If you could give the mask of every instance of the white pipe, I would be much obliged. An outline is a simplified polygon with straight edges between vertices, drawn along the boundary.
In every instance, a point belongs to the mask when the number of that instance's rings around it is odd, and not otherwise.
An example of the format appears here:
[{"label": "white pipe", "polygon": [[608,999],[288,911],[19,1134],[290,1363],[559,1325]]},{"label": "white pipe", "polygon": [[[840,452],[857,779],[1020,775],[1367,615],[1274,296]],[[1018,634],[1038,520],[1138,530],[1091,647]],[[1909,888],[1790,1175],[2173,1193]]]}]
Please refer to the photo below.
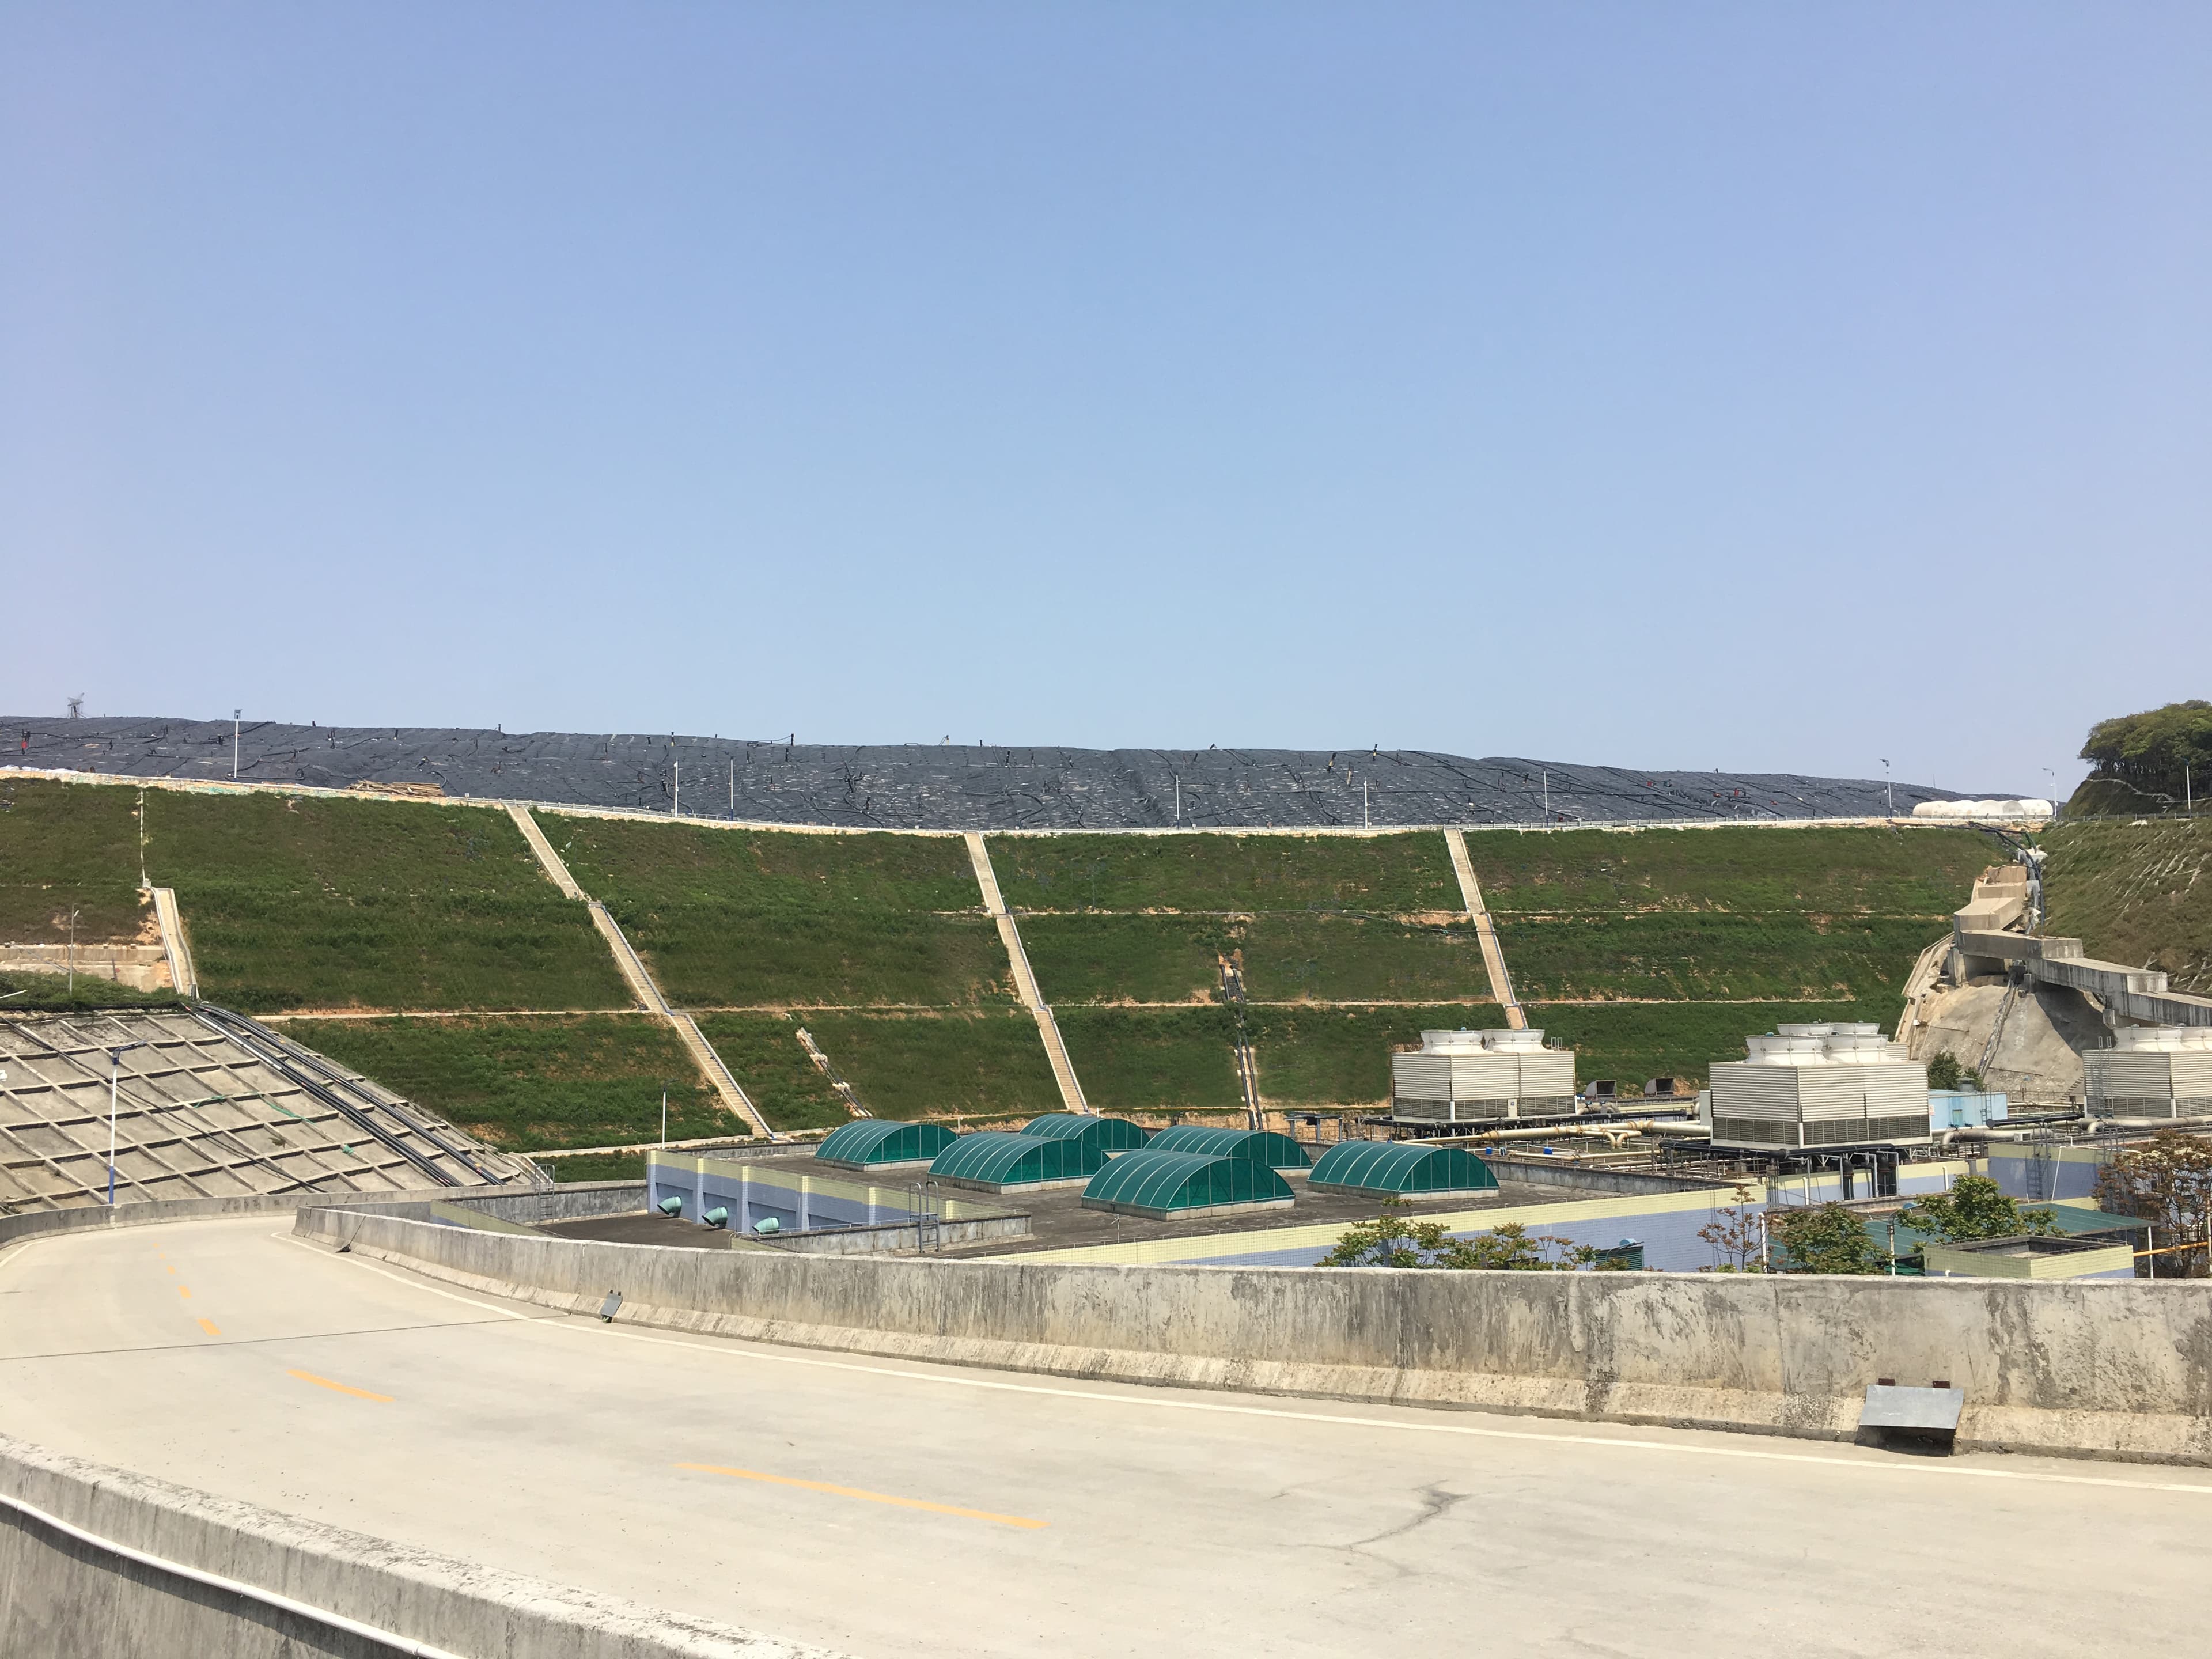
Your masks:
[{"label": "white pipe", "polygon": [[374,1643],[416,1659],[463,1659],[461,1656],[249,1584],[160,1558],[86,1531],[14,1496],[0,1494],[0,1504],[89,1547],[156,1571],[194,1582]]}]

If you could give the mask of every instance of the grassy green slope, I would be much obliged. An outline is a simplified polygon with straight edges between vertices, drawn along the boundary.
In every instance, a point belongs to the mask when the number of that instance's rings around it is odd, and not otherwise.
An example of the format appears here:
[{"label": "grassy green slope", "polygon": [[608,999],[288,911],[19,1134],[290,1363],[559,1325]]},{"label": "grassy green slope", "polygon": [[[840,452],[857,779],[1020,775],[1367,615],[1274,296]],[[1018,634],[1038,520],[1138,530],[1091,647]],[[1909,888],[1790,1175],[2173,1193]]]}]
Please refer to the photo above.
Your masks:
[{"label": "grassy green slope", "polygon": [[994,836],[988,842],[1003,896],[1014,910],[1139,912],[1151,910],[1237,912],[1334,910],[1390,915],[1458,910],[1462,902],[1442,836],[1411,834],[1366,837],[1195,835]]},{"label": "grassy green slope", "polygon": [[136,789],[10,778],[0,781],[0,943],[63,944],[70,939],[69,914],[76,909],[76,938],[87,941],[129,941],[137,938],[152,912],[140,902]]},{"label": "grassy green slope", "polygon": [[1056,1018],[1089,1104],[1097,1109],[1115,1111],[1155,1109],[1232,1110],[1243,1104],[1234,1063],[1234,1028],[1227,1009],[1218,1005],[1184,1008],[1071,1007],[1056,1011]]},{"label": "grassy green slope", "polygon": [[286,1023],[284,1034],[340,1060],[408,1097],[416,1099],[493,1144],[520,1150],[626,1144],[659,1138],[661,1090],[668,1089],[668,1134],[672,1139],[746,1132],[703,1084],[674,1033],[660,1020],[640,1014],[437,1019],[300,1020]]},{"label": "grassy green slope", "polygon": [[953,1115],[1034,1115],[1060,1110],[1061,1103],[1035,1022],[1024,1011],[977,1010],[908,1014],[860,1011],[816,1011],[804,1017],[810,1032],[877,1116],[903,1119]]},{"label": "grassy green slope", "polygon": [[155,881],[177,888],[204,995],[240,1008],[537,1009],[623,1008],[631,1000],[585,911],[548,884],[514,825],[500,811],[440,805],[253,795],[219,796],[149,791],[149,860]]},{"label": "grassy green slope", "polygon": [[66,974],[0,971],[0,1018],[17,1012],[171,1006],[180,1000],[171,990],[141,992],[106,979],[80,972],[72,986]]},{"label": "grassy green slope", "polygon": [[692,1006],[810,1007],[830,1006],[988,1006],[1011,1000],[1010,972],[994,925],[984,914],[964,847],[957,838],[887,834],[829,835],[727,830],[547,814],[540,821],[581,885],[608,906],[673,1001]]},{"label": "grassy green slope", "polygon": [[2089,956],[2167,972],[2171,988],[2192,994],[2212,994],[2212,819],[2179,819],[2135,825],[2125,822],[2061,823],[2045,834],[2046,933],[2081,938]]},{"label": "grassy green slope", "polygon": [[1969,896],[1973,878],[2003,853],[1990,839],[1972,830],[1854,828],[1654,830],[1632,834],[1601,831],[1524,834],[1470,830],[1465,837],[1489,909],[1499,915],[1605,915],[1653,909],[1945,917]]},{"label": "grassy green slope", "polygon": [[799,1022],[783,1013],[708,1013],[698,1017],[699,1026],[772,1127],[781,1131],[834,1127],[848,1121],[850,1115],[842,1099],[799,1045],[795,1036]]}]

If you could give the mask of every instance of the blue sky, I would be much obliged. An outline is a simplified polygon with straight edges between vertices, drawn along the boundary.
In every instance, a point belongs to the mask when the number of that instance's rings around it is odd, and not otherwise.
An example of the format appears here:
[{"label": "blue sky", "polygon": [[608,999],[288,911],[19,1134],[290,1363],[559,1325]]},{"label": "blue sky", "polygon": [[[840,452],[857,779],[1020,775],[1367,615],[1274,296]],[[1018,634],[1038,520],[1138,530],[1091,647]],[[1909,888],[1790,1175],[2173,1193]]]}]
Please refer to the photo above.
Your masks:
[{"label": "blue sky", "polygon": [[1616,763],[1897,775],[1966,789],[2069,787],[2085,726],[2100,715],[2204,694],[2212,523],[2212,9],[2198,4],[1603,5],[392,3],[130,5],[0,7],[0,575],[9,603],[0,711],[205,715],[802,736],[805,740],[1415,747]]}]

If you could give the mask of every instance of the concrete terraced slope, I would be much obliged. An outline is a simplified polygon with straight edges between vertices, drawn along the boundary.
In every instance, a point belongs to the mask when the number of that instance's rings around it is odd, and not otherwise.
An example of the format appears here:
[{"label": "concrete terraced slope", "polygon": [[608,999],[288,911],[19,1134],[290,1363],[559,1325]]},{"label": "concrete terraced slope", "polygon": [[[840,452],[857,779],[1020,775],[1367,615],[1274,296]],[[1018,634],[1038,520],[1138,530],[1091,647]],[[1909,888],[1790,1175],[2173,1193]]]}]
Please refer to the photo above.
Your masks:
[{"label": "concrete terraced slope", "polygon": [[[826,745],[678,735],[520,733],[449,728],[325,727],[254,722],[234,734],[230,722],[143,718],[59,720],[0,716],[5,760],[16,765],[147,776],[266,782],[345,788],[366,781],[477,798],[623,807],[793,824],[961,830],[1375,826],[1734,817],[1775,819],[1887,815],[1893,797],[1882,781],[1789,775],[1661,772],[1504,757],[1477,759],[1421,750],[1112,750],[969,744]],[[1897,784],[1893,811],[1907,816],[1919,801],[1957,798],[1950,790]]]}]

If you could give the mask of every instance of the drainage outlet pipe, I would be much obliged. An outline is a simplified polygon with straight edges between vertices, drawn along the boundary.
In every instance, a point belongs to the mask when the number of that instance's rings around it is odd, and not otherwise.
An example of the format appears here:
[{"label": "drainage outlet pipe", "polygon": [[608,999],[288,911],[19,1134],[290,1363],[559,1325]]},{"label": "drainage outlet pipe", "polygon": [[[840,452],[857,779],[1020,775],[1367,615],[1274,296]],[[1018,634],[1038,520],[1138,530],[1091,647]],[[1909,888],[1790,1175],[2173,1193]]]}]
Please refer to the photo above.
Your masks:
[{"label": "drainage outlet pipe", "polygon": [[671,1195],[660,1200],[657,1207],[661,1213],[672,1217],[681,1215],[684,1203],[680,1196]]},{"label": "drainage outlet pipe", "polygon": [[719,1228],[726,1225],[728,1218],[727,1207],[718,1206],[707,1211],[702,1218],[707,1226]]}]

